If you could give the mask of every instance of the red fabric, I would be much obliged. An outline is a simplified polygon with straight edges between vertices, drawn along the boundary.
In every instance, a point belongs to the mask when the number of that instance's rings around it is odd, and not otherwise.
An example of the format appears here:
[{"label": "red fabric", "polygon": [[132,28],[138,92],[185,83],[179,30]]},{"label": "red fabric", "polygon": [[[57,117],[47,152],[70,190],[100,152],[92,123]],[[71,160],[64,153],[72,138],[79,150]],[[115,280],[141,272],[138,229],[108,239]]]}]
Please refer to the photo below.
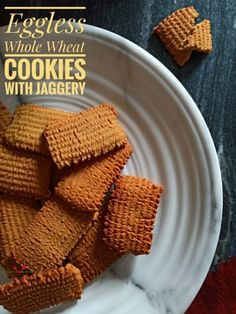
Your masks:
[{"label": "red fabric", "polygon": [[230,261],[222,262],[218,265],[217,270],[208,274],[206,279],[202,287],[190,307],[185,314],[236,314],[236,257],[234,257],[229,260]]}]

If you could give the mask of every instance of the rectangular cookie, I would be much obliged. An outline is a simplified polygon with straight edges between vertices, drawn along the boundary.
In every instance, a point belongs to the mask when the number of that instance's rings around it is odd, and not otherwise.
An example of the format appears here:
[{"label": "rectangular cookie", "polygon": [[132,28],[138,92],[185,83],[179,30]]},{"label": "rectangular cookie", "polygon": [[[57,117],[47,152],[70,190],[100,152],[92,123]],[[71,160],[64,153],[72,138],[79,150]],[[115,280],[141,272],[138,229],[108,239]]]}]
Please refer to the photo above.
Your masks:
[{"label": "rectangular cookie", "polygon": [[158,206],[163,188],[146,179],[133,176],[121,176],[116,182],[116,186],[112,193],[105,218],[104,239],[106,243],[121,253],[131,252],[136,255],[143,254],[148,254],[150,251],[153,237],[152,233]]},{"label": "rectangular cookie", "polygon": [[20,279],[15,278],[10,282],[0,286],[0,303],[6,309],[12,313],[19,314],[34,313],[51,306],[75,300],[80,298],[83,290],[83,279],[81,276],[80,270],[68,263],[65,267],[61,267],[57,269],[45,270],[30,276],[25,276]]},{"label": "rectangular cookie", "polygon": [[4,261],[9,255],[15,244],[37,213],[39,209],[39,203],[35,200],[23,197],[4,194],[0,194],[0,218],[1,216],[0,225],[0,230],[1,252],[1,260],[4,265]]},{"label": "rectangular cookie", "polygon": [[57,185],[55,189],[55,193],[72,207],[78,210],[91,211],[98,211],[102,204],[104,198],[111,185],[119,175],[132,153],[132,148],[129,143],[123,147],[115,150],[81,165],[72,167],[69,174],[64,176],[64,177]]},{"label": "rectangular cookie", "polygon": [[107,245],[103,240],[104,234],[103,235],[104,223],[104,214],[100,211],[99,217],[93,224],[86,235],[77,244],[68,256],[68,260],[74,265],[80,269],[83,278],[85,283],[89,282],[98,276],[110,266],[119,258],[122,256],[117,250]]},{"label": "rectangular cookie", "polygon": [[6,193],[19,195],[37,199],[46,199],[50,196],[50,192],[49,187],[51,176],[51,169],[52,163],[51,159],[41,155],[24,151],[16,150],[6,145],[0,144],[0,191]]},{"label": "rectangular cookie", "polygon": [[1,143],[4,137],[5,132],[7,128],[11,122],[12,121],[12,117],[11,113],[10,113],[5,105],[0,101],[0,143]]},{"label": "rectangular cookie", "polygon": [[25,104],[23,105],[18,105],[15,111],[13,119],[5,134],[6,141],[12,146],[18,148],[35,152],[43,154],[50,154],[47,143],[43,134],[45,128],[48,123],[59,119],[68,118],[74,114],[57,109],[48,108],[43,106],[29,104]]},{"label": "rectangular cookie", "polygon": [[49,123],[44,133],[49,146],[52,158],[56,164],[58,168],[62,168],[66,166],[70,166],[73,163],[77,164],[82,161],[88,160],[93,157],[97,157],[110,151],[127,143],[127,136],[117,120],[117,114],[113,106],[106,104],[102,104],[82,112],[62,121],[57,121],[53,123]]},{"label": "rectangular cookie", "polygon": [[75,245],[88,230],[94,217],[89,213],[71,210],[71,208],[61,200],[54,196],[46,202],[17,242],[9,257],[7,265],[8,269],[13,267],[21,267],[23,264],[29,271],[36,272],[45,269],[61,266],[64,260]]}]

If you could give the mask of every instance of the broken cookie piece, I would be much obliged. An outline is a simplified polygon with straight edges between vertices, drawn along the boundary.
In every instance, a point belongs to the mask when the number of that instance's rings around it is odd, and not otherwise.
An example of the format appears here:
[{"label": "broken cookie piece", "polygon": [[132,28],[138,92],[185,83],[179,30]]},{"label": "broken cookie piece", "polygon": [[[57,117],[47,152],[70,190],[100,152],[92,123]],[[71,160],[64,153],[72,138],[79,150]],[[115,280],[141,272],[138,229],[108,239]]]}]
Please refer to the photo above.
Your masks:
[{"label": "broken cookie piece", "polygon": [[195,25],[187,39],[185,46],[186,49],[190,49],[195,50],[199,52],[210,53],[212,50],[212,41],[211,28],[211,24],[209,20],[205,19],[200,23]]},{"label": "broken cookie piece", "polygon": [[209,20],[205,20],[200,23],[195,25],[195,21],[199,14],[192,5],[191,7],[182,8],[174,12],[169,16],[162,21],[154,28],[154,32],[160,39],[163,43],[165,47],[172,56],[178,65],[182,66],[189,60],[193,51],[203,52],[208,53],[212,51],[212,41],[210,21]]},{"label": "broken cookie piece", "polygon": [[195,21],[199,14],[192,5],[189,7],[183,8],[176,11],[162,21],[154,28],[154,32],[160,39],[163,43],[165,47],[179,65],[183,65],[184,63],[188,61],[191,55],[191,49],[188,51],[186,51],[184,44],[194,25]]}]

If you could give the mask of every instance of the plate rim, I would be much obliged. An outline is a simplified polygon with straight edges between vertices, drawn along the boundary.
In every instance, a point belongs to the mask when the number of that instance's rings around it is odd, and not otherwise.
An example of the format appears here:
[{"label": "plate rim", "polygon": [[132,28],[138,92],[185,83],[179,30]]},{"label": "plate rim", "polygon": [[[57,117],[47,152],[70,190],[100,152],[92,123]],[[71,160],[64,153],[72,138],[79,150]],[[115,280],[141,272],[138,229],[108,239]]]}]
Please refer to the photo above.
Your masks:
[{"label": "plate rim", "polygon": [[[217,212],[218,216],[217,225],[215,221],[212,221],[212,225],[216,227],[214,240],[214,245],[212,244],[211,258],[209,258],[209,264],[205,269],[204,274],[202,274],[201,283],[193,298],[186,303],[186,311],[200,289],[206,277],[214,257],[219,239],[222,222],[223,212],[223,190],[220,166],[215,146],[208,127],[196,103],[183,85],[167,67],[155,57],[138,45],[126,38],[111,31],[93,25],[85,24],[85,34],[93,35],[95,34],[102,39],[109,39],[113,44],[121,49],[132,52],[138,60],[142,61],[143,64],[148,65],[151,70],[160,76],[160,77],[165,83],[174,93],[187,111],[189,116],[194,123],[194,126],[201,141],[201,144],[204,148],[204,154],[208,160],[207,164],[211,166],[211,172],[215,182],[215,187],[218,191],[218,195],[216,195]],[[2,26],[0,29],[3,31],[6,26]],[[70,34],[73,36],[79,36],[79,34]],[[211,210],[212,208],[207,209]]]}]

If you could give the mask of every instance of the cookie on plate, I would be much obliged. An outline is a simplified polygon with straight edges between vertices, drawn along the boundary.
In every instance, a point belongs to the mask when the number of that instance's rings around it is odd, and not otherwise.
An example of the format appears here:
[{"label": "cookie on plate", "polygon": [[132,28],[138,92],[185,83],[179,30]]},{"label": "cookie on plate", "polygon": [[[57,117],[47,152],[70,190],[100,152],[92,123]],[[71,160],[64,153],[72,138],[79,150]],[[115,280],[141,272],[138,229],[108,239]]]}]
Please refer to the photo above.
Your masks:
[{"label": "cookie on plate", "polygon": [[3,265],[4,261],[9,255],[15,244],[37,213],[39,209],[39,203],[35,200],[23,197],[3,194],[0,194],[0,224],[1,258]]},{"label": "cookie on plate", "polygon": [[68,260],[74,265],[80,269],[83,278],[85,283],[89,282],[98,276],[110,266],[119,258],[122,256],[117,250],[107,245],[105,241],[103,241],[104,217],[103,211],[100,211],[98,219],[94,222],[92,226],[89,230],[87,234],[80,240],[68,256]]},{"label": "cookie on plate", "polygon": [[49,123],[44,133],[49,146],[51,156],[58,168],[62,168],[66,166],[70,166],[73,163],[77,164],[85,160],[89,160],[93,157],[97,157],[110,151],[127,143],[127,137],[123,129],[117,120],[117,112],[113,106],[106,104],[101,104],[61,121],[57,121],[53,123]]},{"label": "cookie on plate", "polygon": [[43,134],[45,128],[48,123],[59,119],[68,118],[74,114],[57,109],[48,108],[43,106],[28,104],[23,105],[18,105],[14,113],[13,119],[11,123],[7,129],[5,135],[6,140],[11,146],[43,154],[50,154],[49,152],[47,143]]},{"label": "cookie on plate", "polygon": [[103,200],[112,183],[116,180],[122,170],[128,159],[132,153],[132,147],[127,143],[124,147],[120,148],[94,159],[89,162],[74,166],[69,169],[70,173],[63,178],[56,186],[55,191],[57,195],[75,209],[87,211],[97,211],[101,208]]},{"label": "cookie on plate", "polygon": [[83,290],[83,279],[79,269],[68,263],[65,267],[61,267],[56,269],[40,271],[39,273],[29,276],[25,275],[20,279],[15,278],[10,282],[0,286],[0,303],[6,309],[12,313],[17,314],[33,313],[54,305],[60,304],[64,302],[73,301],[80,298]]},{"label": "cookie on plate", "polygon": [[50,192],[49,188],[51,177],[51,171],[52,163],[51,159],[44,156],[29,152],[14,149],[4,144],[0,144],[0,191],[11,194],[16,195],[24,196],[36,199],[46,199],[50,196]]},{"label": "cookie on plate", "polygon": [[107,213],[105,219],[104,239],[106,243],[117,250],[121,253],[130,252],[136,255],[143,254],[147,254],[150,252],[153,236],[152,232],[153,230],[158,206],[163,188],[153,183],[149,180],[143,178],[132,176],[121,176],[116,182],[116,187],[113,191],[110,199],[108,205]]},{"label": "cookie on plate", "polygon": [[45,269],[61,266],[64,260],[75,245],[89,229],[94,218],[94,216],[90,213],[80,211],[74,211],[66,204],[61,200],[54,196],[48,200],[34,218],[19,240],[17,241],[7,262],[8,268],[17,267],[21,268],[23,264],[29,271],[36,272]]}]

